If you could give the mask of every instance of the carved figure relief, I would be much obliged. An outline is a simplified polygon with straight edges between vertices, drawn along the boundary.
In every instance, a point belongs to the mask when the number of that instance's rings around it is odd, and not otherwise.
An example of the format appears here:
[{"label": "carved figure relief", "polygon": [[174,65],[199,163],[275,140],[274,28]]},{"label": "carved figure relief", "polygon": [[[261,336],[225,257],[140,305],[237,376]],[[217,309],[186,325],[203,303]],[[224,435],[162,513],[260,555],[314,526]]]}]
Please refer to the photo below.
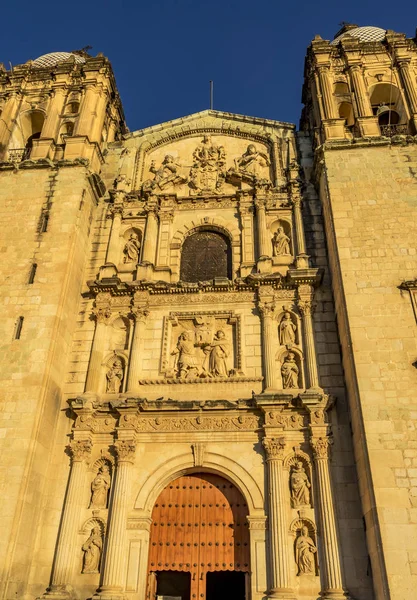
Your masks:
[{"label": "carved figure relief", "polygon": [[296,462],[291,471],[290,479],[291,501],[292,507],[295,508],[302,506],[310,506],[310,491],[311,485],[302,463],[303,462]]},{"label": "carved figure relief", "polygon": [[209,375],[213,377],[226,377],[230,374],[227,365],[227,359],[230,353],[230,345],[226,339],[225,332],[222,330],[218,330],[215,335],[213,341],[209,344],[203,346],[204,351],[208,353],[208,369],[203,365],[203,369],[209,372]]},{"label": "carved figure relief", "polygon": [[154,174],[154,179],[145,181],[143,185],[144,191],[150,191],[156,188],[163,190],[171,185],[175,186],[186,182],[188,178],[180,174],[180,169],[181,165],[176,161],[172,155],[168,154],[167,153],[159,167],[156,167],[155,161],[152,161],[148,171]]},{"label": "carved figure relief", "polygon": [[297,327],[291,318],[291,314],[287,311],[286,311],[283,316],[279,325],[279,341],[281,345],[291,345],[295,343],[295,336],[297,329]]},{"label": "carved figure relief", "polygon": [[100,527],[94,527],[91,531],[91,533],[89,537],[83,545],[82,550],[84,553],[82,574],[88,574],[99,573],[100,564],[103,546],[103,541],[100,529]]},{"label": "carved figure relief", "polygon": [[128,240],[125,244],[123,251],[124,256],[123,261],[125,263],[132,263],[137,264],[139,260],[139,254],[141,246],[138,234],[133,231],[130,235]]},{"label": "carved figure relief", "polygon": [[238,178],[252,185],[258,183],[270,183],[269,179],[265,178],[266,173],[265,169],[271,165],[268,157],[265,153],[258,151],[254,144],[249,144],[246,150],[240,158],[236,159],[234,168],[230,169],[228,173],[232,180]]},{"label": "carved figure relief", "polygon": [[108,497],[108,493],[110,488],[111,482],[111,478],[110,471],[108,466],[104,464],[100,468],[98,472],[91,485],[91,490],[92,492],[90,504],[90,508],[97,509],[107,508]]},{"label": "carved figure relief", "polygon": [[128,192],[130,189],[131,180],[127,178],[128,177],[124,174],[120,174],[115,178],[114,183],[114,188],[118,191],[124,192]]},{"label": "carved figure relief", "polygon": [[299,387],[298,383],[299,369],[295,361],[295,353],[289,352],[285,358],[283,363],[281,367],[281,373],[282,379],[283,389],[296,389]]},{"label": "carved figure relief", "polygon": [[273,253],[273,257],[287,255],[291,255],[290,246],[290,238],[285,234],[283,226],[279,226],[277,230],[274,234],[272,239]]},{"label": "carved figure relief", "polygon": [[194,340],[194,336],[190,331],[185,331],[178,337],[178,341],[176,345],[176,349],[170,353],[175,356],[174,369],[177,373],[177,376],[181,378],[194,378],[199,376],[200,372],[199,364],[196,355],[196,345]]},{"label": "carved figure relief", "polygon": [[300,533],[295,542],[295,558],[298,569],[298,576],[306,574],[315,575],[316,573],[316,560],[315,555],[317,552],[317,548],[309,533],[307,526],[302,526]]},{"label": "carved figure relief", "polygon": [[200,144],[195,150],[193,154],[193,165],[190,171],[190,194],[194,195],[201,194],[219,194],[225,179],[225,151],[223,146],[218,146],[213,143],[210,135],[206,134]]},{"label": "carved figure relief", "polygon": [[121,390],[122,383],[124,376],[124,369],[122,360],[120,358],[116,357],[107,371],[106,376],[107,383],[106,390],[107,393],[119,393]]}]

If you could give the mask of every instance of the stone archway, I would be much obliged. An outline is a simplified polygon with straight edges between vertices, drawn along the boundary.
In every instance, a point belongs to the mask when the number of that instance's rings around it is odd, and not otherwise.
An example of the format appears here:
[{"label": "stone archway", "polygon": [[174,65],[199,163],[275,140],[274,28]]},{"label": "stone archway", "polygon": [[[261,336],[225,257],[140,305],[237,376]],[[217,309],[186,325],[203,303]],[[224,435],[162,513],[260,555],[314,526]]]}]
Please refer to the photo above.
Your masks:
[{"label": "stone archway", "polygon": [[248,520],[248,506],[240,491],[229,481],[218,475],[210,473],[190,473],[171,481],[160,493],[153,507],[148,566],[149,581],[148,596],[152,600],[158,596],[172,596],[187,600],[197,598],[201,600],[223,600],[232,596],[238,600],[244,600],[247,595],[248,583],[247,579],[250,568],[250,546]]}]

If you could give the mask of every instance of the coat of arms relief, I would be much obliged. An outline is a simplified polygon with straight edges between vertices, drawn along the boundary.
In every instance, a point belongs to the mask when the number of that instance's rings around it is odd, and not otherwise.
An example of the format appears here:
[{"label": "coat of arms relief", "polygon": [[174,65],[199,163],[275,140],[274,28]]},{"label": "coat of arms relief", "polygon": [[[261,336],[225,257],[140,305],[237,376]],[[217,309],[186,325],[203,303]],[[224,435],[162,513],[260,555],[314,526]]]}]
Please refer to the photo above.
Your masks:
[{"label": "coat of arms relief", "polygon": [[[174,143],[169,153],[153,158],[161,152],[152,153],[144,169],[154,176],[145,180],[142,186],[143,192],[156,194],[164,192],[175,192],[183,195],[198,196],[234,193],[237,189],[251,189],[260,186],[267,189],[272,187],[270,171],[271,165],[268,148],[264,145],[233,140],[229,138],[219,137],[215,139],[209,134],[205,134],[197,146],[193,150],[190,144],[193,138],[187,140],[188,143]],[[222,143],[229,142],[227,151]]]}]

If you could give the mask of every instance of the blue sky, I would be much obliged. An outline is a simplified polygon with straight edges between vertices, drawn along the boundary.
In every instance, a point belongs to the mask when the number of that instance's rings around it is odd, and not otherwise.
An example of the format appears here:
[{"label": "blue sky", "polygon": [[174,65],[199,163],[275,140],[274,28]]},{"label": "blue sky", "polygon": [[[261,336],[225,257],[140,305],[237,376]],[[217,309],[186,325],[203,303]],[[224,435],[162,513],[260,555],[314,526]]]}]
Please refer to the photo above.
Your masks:
[{"label": "blue sky", "polygon": [[92,54],[102,52],[111,60],[124,107],[128,126],[132,131],[209,108],[209,79],[214,80],[214,109],[298,123],[301,109],[301,92],[304,57],[311,39],[318,33],[325,39],[332,39],[342,21],[371,25],[406,33],[408,37],[414,37],[417,20],[416,0],[406,0],[394,5],[386,0],[352,0],[344,4],[328,0],[319,2],[291,0],[162,0],[111,1],[31,2],[24,0],[18,3],[3,3],[1,12],[2,32],[0,43],[0,62],[18,64],[49,52],[79,49],[87,45],[93,46]]}]

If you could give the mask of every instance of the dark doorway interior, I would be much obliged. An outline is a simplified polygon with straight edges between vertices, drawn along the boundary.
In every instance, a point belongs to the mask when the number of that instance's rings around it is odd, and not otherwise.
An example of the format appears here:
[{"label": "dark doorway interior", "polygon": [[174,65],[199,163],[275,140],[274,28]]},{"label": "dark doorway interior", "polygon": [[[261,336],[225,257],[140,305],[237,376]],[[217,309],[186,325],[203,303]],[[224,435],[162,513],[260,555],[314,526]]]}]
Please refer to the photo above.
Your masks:
[{"label": "dark doorway interior", "polygon": [[157,583],[157,589],[156,593],[157,597],[162,597],[167,600],[171,598],[186,600],[190,600],[190,593],[191,575],[189,572],[173,571],[160,571],[156,573]]},{"label": "dark doorway interior", "polygon": [[206,600],[229,600],[233,597],[233,600],[245,600],[245,573],[238,571],[219,571],[215,572],[208,572],[207,575]]}]

